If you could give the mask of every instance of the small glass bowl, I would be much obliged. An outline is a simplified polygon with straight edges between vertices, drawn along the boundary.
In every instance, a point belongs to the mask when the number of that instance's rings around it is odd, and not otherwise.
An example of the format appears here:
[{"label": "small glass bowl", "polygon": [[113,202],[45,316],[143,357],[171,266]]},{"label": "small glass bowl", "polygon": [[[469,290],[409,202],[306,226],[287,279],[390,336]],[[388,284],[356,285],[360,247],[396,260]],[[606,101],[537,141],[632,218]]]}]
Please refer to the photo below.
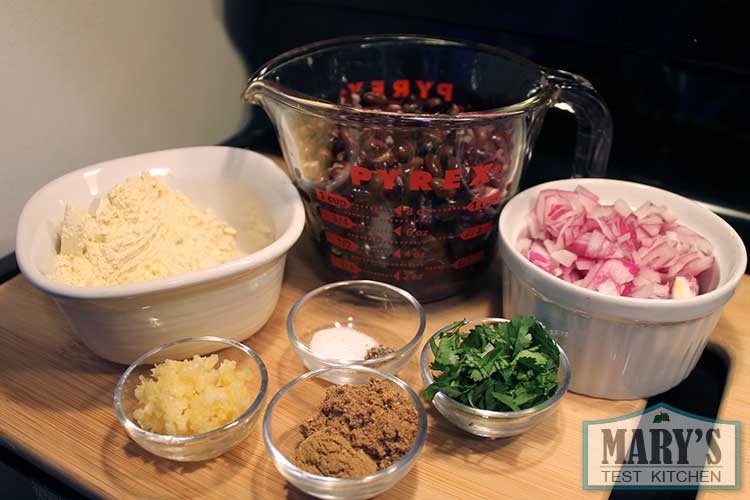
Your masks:
[{"label": "small glass bowl", "polygon": [[[425,327],[425,314],[423,308],[416,298],[406,291],[391,285],[371,280],[351,280],[328,284],[307,293],[293,306],[287,318],[287,332],[294,351],[306,367],[311,370],[327,367],[357,365],[372,367],[387,373],[396,374],[416,351]],[[340,359],[327,357],[314,352],[309,345],[314,333],[322,329],[342,326],[358,330],[368,335],[381,345],[395,350],[384,356],[367,360],[359,359]],[[346,381],[330,380],[341,384]],[[329,376],[335,376],[332,371]]]},{"label": "small glass bowl", "polygon": [[[326,499],[363,499],[375,497],[390,488],[405,476],[413,466],[425,443],[427,428],[426,413],[419,397],[405,382],[394,376],[371,368],[360,366],[347,366],[321,369],[305,373],[283,386],[268,404],[263,423],[263,435],[265,444],[278,471],[292,484],[307,494]],[[295,448],[302,439],[299,427],[305,419],[316,414],[325,395],[326,388],[332,385],[330,379],[343,380],[348,384],[356,385],[366,383],[373,379],[386,380],[408,395],[419,415],[418,431],[413,448],[398,461],[389,467],[373,474],[357,478],[346,479],[321,476],[302,470],[292,463]]]},{"label": "small glass bowl", "polygon": [[[257,419],[267,392],[268,379],[265,365],[256,353],[246,346],[233,340],[216,337],[205,336],[179,340],[165,344],[147,352],[129,366],[120,379],[115,389],[114,400],[115,413],[131,438],[144,449],[156,455],[167,459],[184,462],[200,461],[214,458],[226,452],[246,438]],[[249,368],[252,374],[249,383],[250,394],[256,396],[248,408],[237,418],[221,427],[201,434],[185,436],[164,435],[144,430],[131,417],[138,404],[134,392],[141,376],[148,377],[151,369],[155,364],[166,359],[180,360],[190,358],[195,354],[203,354],[217,351],[220,363],[224,360],[235,360],[238,369]]]},{"label": "small glass bowl", "polygon": [[[450,422],[460,428],[472,434],[484,437],[495,438],[515,436],[524,432],[535,426],[542,420],[551,414],[567,391],[570,383],[571,372],[568,358],[560,346],[556,344],[560,353],[560,365],[558,371],[558,390],[546,401],[534,407],[518,411],[503,412],[478,409],[463,404],[439,391],[434,397],[432,402],[436,409]],[[420,363],[422,378],[426,385],[432,384],[433,380],[429,366],[435,358],[429,345],[432,340],[437,340],[445,332],[452,330],[456,326],[448,325],[435,333],[425,345],[420,355]],[[479,324],[495,324],[509,321],[501,318],[477,318],[466,321],[460,328],[461,332],[466,331]]]}]

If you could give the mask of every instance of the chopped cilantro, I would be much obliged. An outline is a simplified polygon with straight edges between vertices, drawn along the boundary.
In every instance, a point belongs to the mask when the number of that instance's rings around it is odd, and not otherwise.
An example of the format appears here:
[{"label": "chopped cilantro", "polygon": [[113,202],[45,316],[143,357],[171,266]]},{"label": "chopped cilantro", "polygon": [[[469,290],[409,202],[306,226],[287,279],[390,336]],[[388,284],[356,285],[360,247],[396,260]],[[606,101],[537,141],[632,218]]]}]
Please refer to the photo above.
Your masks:
[{"label": "chopped cilantro", "polygon": [[541,323],[531,316],[517,316],[507,323],[476,325],[467,334],[459,331],[466,321],[457,322],[437,339],[430,340],[430,347],[435,357],[429,368],[439,373],[423,392],[423,396],[430,402],[439,391],[462,403],[475,408],[497,411],[517,411],[535,406],[549,399],[558,389],[557,374],[560,362],[558,349],[555,343]]}]

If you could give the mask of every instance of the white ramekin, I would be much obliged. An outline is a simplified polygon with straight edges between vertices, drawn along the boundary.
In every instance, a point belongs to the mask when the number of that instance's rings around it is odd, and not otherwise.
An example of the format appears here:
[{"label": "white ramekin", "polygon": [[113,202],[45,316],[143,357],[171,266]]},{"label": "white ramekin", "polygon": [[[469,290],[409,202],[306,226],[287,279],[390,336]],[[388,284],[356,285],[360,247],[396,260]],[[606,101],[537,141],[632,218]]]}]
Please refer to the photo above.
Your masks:
[{"label": "white ramekin", "polygon": [[[211,146],[166,150],[107,161],[74,171],[49,183],[32,196],[22,211],[17,232],[16,255],[20,269],[29,281],[57,301],[74,331],[90,349],[103,358],[120,363],[130,363],[145,351],[177,339],[208,335],[242,341],[264,326],[278,301],[287,252],[300,236],[304,226],[304,211],[299,195],[286,175],[269,159],[250,150]],[[59,245],[59,229],[67,202],[88,208],[95,199],[104,195],[116,184],[143,171],[165,176],[167,184],[183,193],[198,207],[211,209],[237,229],[241,248],[243,228],[252,222],[246,216],[248,196],[256,196],[267,207],[276,235],[274,242],[258,251],[216,267],[140,283],[102,287],[78,287],[62,284],[48,279]]]},{"label": "white ramekin", "polygon": [[[722,219],[696,202],[661,189],[636,183],[606,179],[567,179],[538,185],[515,196],[502,211],[499,222],[499,249],[502,266],[503,315],[509,317],[518,314],[533,314],[556,332],[556,338],[569,357],[572,370],[571,391],[593,396],[614,399],[646,398],[670,389],[682,381],[695,366],[719,318],[722,308],[735,292],[746,269],[747,255],[740,236]],[[703,235],[713,244],[717,266],[703,278],[718,284],[712,291],[686,300],[642,299],[610,296],[576,286],[546,272],[529,262],[516,248],[517,241],[526,231],[526,216],[533,206],[539,192],[545,189],[574,189],[579,183],[599,196],[602,203],[612,203],[620,197],[634,208],[646,201],[666,205],[678,215],[678,221]]]}]

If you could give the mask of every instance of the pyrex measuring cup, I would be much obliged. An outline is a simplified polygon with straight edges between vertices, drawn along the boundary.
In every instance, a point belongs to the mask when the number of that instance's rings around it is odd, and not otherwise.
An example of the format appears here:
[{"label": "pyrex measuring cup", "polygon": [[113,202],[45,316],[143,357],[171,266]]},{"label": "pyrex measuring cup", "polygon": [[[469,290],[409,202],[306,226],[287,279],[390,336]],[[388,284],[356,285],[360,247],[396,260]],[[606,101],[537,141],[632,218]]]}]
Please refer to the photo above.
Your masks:
[{"label": "pyrex measuring cup", "polygon": [[244,95],[246,101],[261,105],[274,123],[290,173],[304,200],[309,226],[326,265],[337,277],[378,279],[406,288],[423,301],[449,296],[470,283],[492,258],[500,207],[516,192],[523,167],[527,164],[547,108],[556,107],[576,114],[578,129],[573,176],[603,176],[611,145],[611,120],[605,105],[588,81],[571,73],[544,68],[506,51],[480,44],[422,37],[389,35],[338,39],[305,46],[281,55],[262,66],[251,79]]}]

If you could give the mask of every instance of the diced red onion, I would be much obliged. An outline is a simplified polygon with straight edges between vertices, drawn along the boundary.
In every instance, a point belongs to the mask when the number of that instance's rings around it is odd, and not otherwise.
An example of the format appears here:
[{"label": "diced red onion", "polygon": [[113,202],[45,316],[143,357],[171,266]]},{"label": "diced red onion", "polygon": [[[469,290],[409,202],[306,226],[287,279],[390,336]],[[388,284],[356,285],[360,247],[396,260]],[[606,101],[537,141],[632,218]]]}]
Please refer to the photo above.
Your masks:
[{"label": "diced red onion", "polygon": [[531,246],[532,240],[529,238],[520,238],[518,242],[518,249],[522,254],[527,255],[529,250]]},{"label": "diced red onion", "polygon": [[598,202],[599,198],[599,197],[589,190],[583,186],[582,185],[578,185],[575,190],[575,193],[577,193],[586,197],[593,200],[593,201]]},{"label": "diced red onion", "polygon": [[551,257],[558,262],[564,267],[571,267],[576,260],[577,259],[577,255],[565,249],[561,249],[551,252]]},{"label": "diced red onion", "polygon": [[517,242],[518,250],[540,268],[571,283],[607,294],[643,298],[684,298],[699,294],[699,276],[714,265],[713,248],[709,241],[694,231],[677,223],[677,216],[666,207],[645,202],[634,211],[623,199],[617,199],[613,205],[601,204],[596,194],[579,184],[574,191],[551,189],[541,191],[533,208],[527,216],[527,234]]},{"label": "diced red onion", "polygon": [[596,262],[594,259],[591,259],[582,257],[578,257],[575,263],[575,268],[582,271],[589,270],[593,267]]},{"label": "diced red onion", "polygon": [[614,209],[620,216],[624,218],[633,213],[629,205],[622,199],[618,198],[613,205]]},{"label": "diced red onion", "polygon": [[672,287],[671,298],[676,299],[684,299],[697,296],[699,292],[699,286],[695,277],[695,276],[689,274],[687,275],[680,275],[675,278]]}]

